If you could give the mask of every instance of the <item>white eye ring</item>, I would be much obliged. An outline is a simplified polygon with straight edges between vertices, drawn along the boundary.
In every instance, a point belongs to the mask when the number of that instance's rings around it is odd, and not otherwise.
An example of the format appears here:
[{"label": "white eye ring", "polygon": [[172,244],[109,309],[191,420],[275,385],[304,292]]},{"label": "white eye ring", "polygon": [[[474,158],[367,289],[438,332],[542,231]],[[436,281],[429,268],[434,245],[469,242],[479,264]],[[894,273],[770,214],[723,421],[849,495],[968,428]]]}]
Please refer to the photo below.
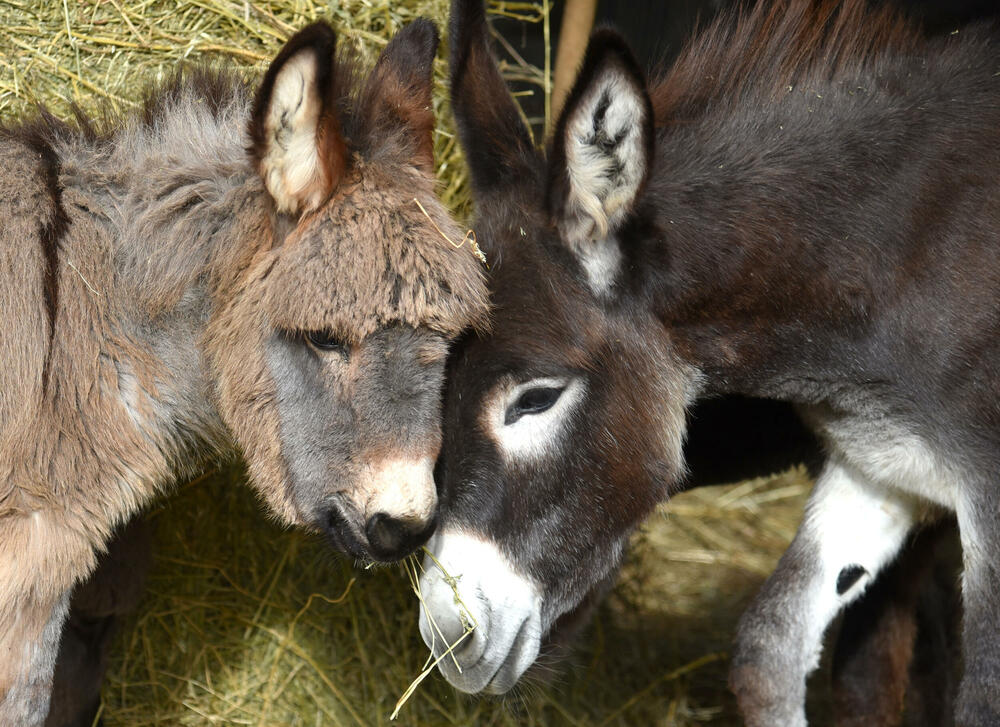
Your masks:
[{"label": "white eye ring", "polygon": [[[565,428],[568,416],[582,398],[585,390],[584,381],[580,378],[545,377],[531,380],[506,389],[501,388],[492,398],[486,408],[486,428],[504,455],[520,459],[541,457],[548,452],[555,452],[555,442]],[[522,407],[517,406],[525,394],[534,390],[553,391],[551,402],[543,398]]]},{"label": "white eye ring", "polygon": [[551,384],[540,382],[530,382],[526,385],[519,386],[510,395],[512,402],[504,412],[504,426],[511,426],[523,416],[535,416],[544,412],[556,405],[566,387],[565,381],[553,379]]}]

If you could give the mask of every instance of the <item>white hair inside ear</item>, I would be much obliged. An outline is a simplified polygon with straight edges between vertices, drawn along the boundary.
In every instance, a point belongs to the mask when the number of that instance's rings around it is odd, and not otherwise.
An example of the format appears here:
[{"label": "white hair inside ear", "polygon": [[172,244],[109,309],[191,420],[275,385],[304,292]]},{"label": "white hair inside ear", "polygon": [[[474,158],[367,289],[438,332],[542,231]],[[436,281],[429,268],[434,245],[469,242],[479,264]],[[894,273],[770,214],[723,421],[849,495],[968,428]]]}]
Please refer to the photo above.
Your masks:
[{"label": "white hair inside ear", "polygon": [[318,207],[329,193],[319,153],[317,135],[322,103],[317,86],[317,61],[314,53],[305,51],[290,59],[280,70],[275,80],[265,118],[266,148],[260,162],[260,169],[266,186],[280,211],[293,213]]},{"label": "white hair inside ear", "polygon": [[567,197],[561,229],[565,241],[579,258],[594,291],[605,291],[612,285],[621,261],[621,254],[613,234],[632,208],[648,170],[647,134],[648,114],[645,92],[619,63],[611,63],[596,74],[567,117],[563,141],[566,161]]}]

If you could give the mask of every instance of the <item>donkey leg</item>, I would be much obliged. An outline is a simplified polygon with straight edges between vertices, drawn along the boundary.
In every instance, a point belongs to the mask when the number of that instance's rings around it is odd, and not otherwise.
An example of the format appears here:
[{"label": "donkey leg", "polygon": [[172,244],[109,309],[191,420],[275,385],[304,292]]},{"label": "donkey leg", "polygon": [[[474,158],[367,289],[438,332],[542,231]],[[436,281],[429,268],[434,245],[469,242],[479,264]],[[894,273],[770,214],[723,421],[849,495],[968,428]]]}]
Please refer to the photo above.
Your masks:
[{"label": "donkey leg", "polygon": [[0,518],[0,726],[42,727],[49,707],[54,667],[74,583],[93,569],[99,538],[85,529],[75,527],[64,509],[52,509],[10,514]]},{"label": "donkey leg", "polygon": [[53,672],[62,630],[68,610],[71,590],[67,589],[58,597],[49,601],[21,602],[16,605],[16,613],[8,612],[0,622],[0,675],[0,725],[16,725],[20,727],[42,727],[49,708]]},{"label": "donkey leg", "polygon": [[916,643],[910,669],[910,685],[907,691],[904,726],[909,727],[953,727],[960,675],[962,610],[960,585],[962,565],[962,555],[956,522],[950,520],[944,525],[933,529],[938,541],[933,559],[934,571],[928,583],[921,588],[916,611],[917,623]]},{"label": "donkey leg", "polygon": [[963,586],[964,619],[963,624],[963,644],[964,672],[959,691],[955,723],[961,727],[983,727],[1000,725],[1000,491],[994,485],[991,489],[968,487],[960,495],[957,511],[964,561]]},{"label": "donkey leg", "polygon": [[825,466],[810,497],[802,524],[789,548],[740,621],[729,682],[748,727],[802,727],[805,723],[805,678],[818,664],[824,631],[839,611],[861,594],[868,583],[897,552],[915,522],[917,514],[909,502],[880,487],[874,486],[850,467],[831,458]]},{"label": "donkey leg", "polygon": [[100,690],[108,663],[111,643],[123,616],[134,610],[140,598],[151,558],[150,526],[140,516],[117,533],[98,562],[97,568],[87,581],[78,585],[73,592],[68,619],[64,629],[54,674],[51,701],[45,727],[91,727],[100,705]]},{"label": "donkey leg", "polygon": [[905,551],[899,559],[876,579],[856,601],[847,607],[834,651],[832,675],[835,723],[838,727],[900,727],[916,633],[916,604],[906,584],[901,581],[903,574],[919,577],[923,573],[910,573],[911,557]]},{"label": "donkey leg", "polygon": [[945,727],[951,720],[956,643],[951,634],[958,622],[957,603],[957,540],[954,520],[949,519],[931,527],[923,528],[908,542],[892,565],[886,568],[854,603],[847,607],[834,651],[833,676],[835,724],[839,727],[896,727],[902,724],[910,726]]}]

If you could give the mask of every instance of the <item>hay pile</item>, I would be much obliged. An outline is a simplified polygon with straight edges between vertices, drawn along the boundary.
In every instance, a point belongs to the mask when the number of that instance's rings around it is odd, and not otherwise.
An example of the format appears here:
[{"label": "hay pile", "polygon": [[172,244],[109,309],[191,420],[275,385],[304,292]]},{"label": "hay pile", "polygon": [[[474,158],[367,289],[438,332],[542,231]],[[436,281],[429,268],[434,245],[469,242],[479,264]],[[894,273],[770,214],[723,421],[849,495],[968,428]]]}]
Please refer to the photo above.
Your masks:
[{"label": "hay pile", "polygon": [[[316,19],[327,19],[337,28],[340,48],[353,48],[369,67],[390,38],[402,27],[419,16],[432,18],[442,30],[446,27],[448,0],[347,0],[324,3],[313,0],[272,0],[264,3],[239,0],[1,0],[0,15],[0,114],[5,120],[31,111],[41,102],[58,115],[68,116],[73,104],[91,113],[105,106],[118,113],[136,105],[142,86],[168,76],[181,62],[215,63],[262,71],[284,41],[299,28]],[[436,137],[436,153],[442,185],[441,198],[454,209],[464,211],[468,203],[465,173],[450,121],[445,81],[447,64],[442,57],[436,64],[435,114],[441,121]],[[493,14],[539,23],[547,20],[547,0],[536,2],[497,2]],[[516,59],[507,66],[511,77],[543,85],[543,72]]]},{"label": "hay pile", "polygon": [[[386,725],[396,701],[422,667],[427,654],[416,628],[416,604],[403,573],[395,567],[358,571],[316,539],[278,528],[261,514],[235,467],[188,485],[150,516],[157,532],[155,564],[139,614],[120,636],[104,691],[104,716],[107,726],[184,725]],[[739,725],[731,698],[725,691],[725,659],[736,618],[792,536],[809,483],[801,471],[793,470],[778,477],[686,493],[659,511],[637,537],[621,581],[569,662],[546,686],[535,680],[502,701],[479,701],[458,694],[436,674],[424,681],[402,710],[396,724],[423,727],[451,725],[542,726]]]},{"label": "hay pile", "polygon": [[[261,512],[235,466],[190,483],[148,516],[156,529],[155,563],[140,610],[119,636],[103,695],[102,716],[107,727],[157,725],[383,725],[427,654],[416,628],[416,606],[404,573],[394,567],[359,572],[315,539],[276,527]],[[795,529],[808,482],[797,470],[777,478],[686,494],[653,518],[638,537],[620,586],[601,610],[568,668],[553,675],[554,684],[531,683],[499,703],[461,697],[436,675],[426,680],[402,709],[400,725],[738,725],[725,685],[725,652],[739,611],[771,568]],[[308,0],[275,0],[265,3],[236,0],[0,0],[0,114],[5,120],[28,112],[38,101],[66,116],[72,103],[91,111],[105,104],[120,112],[135,104],[141,84],[167,75],[181,60],[219,62],[259,70],[293,31],[318,17],[331,18],[341,34],[341,44],[354,46],[370,62],[395,31],[418,15],[430,16],[444,28],[448,0],[349,0],[327,4]],[[463,162],[452,131],[444,84],[445,63],[440,59],[436,71],[437,155],[443,200],[460,215],[467,211],[468,195]],[[543,23],[548,2],[494,3],[494,12]],[[506,75],[545,90],[544,73],[511,56]]]}]

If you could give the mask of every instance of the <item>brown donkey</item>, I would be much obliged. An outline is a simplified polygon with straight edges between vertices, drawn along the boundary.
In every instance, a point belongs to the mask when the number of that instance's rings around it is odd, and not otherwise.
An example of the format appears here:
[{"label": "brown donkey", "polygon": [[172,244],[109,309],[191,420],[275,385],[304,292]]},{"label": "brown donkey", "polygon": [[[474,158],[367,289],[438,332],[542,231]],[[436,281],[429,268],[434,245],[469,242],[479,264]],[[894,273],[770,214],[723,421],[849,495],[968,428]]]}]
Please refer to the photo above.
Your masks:
[{"label": "brown donkey", "polygon": [[187,72],[149,97],[143,112],[99,126],[82,119],[73,127],[50,118],[0,129],[0,243],[3,247],[0,352],[0,640],[0,725],[41,725],[48,709],[53,665],[72,586],[90,571],[110,532],[162,491],[178,472],[189,474],[206,459],[242,452],[255,490],[280,520],[325,532],[338,548],[358,559],[392,560],[421,544],[435,523],[436,495],[431,472],[439,447],[440,393],[449,340],[486,317],[486,291],[478,263],[469,251],[452,249],[437,229],[461,237],[434,194],[430,76],[438,35],[430,21],[419,20],[395,37],[366,78],[335,56],[335,34],[326,24],[314,24],[293,37],[273,62],[255,96],[243,82],[222,72]]},{"label": "brown donkey", "polygon": [[[459,605],[449,582],[433,567],[424,574],[421,632],[438,655],[474,620],[477,629],[438,666],[455,686],[467,692],[506,693],[546,648],[580,623],[615,575],[631,532],[683,479],[688,404],[700,399],[736,394],[791,403],[822,442],[827,456],[797,536],[738,627],[730,681],[748,726],[804,727],[807,676],[817,665],[829,622],[878,584],[900,552],[921,553],[919,532],[955,513],[963,555],[961,655],[964,669],[953,712],[963,727],[1000,725],[1000,262],[1000,26],[984,26],[929,40],[863,1],[774,0],[726,15],[694,41],[666,75],[649,85],[621,37],[608,30],[595,35],[546,157],[537,153],[493,59],[481,0],[453,0],[451,34],[452,100],[477,199],[477,232],[492,261],[491,286],[496,313],[489,336],[468,336],[452,355],[445,401],[445,436],[439,468],[441,523],[428,548],[463,589]],[[910,656],[902,649],[886,673],[899,676]],[[904,611],[916,596],[896,592]]]}]

